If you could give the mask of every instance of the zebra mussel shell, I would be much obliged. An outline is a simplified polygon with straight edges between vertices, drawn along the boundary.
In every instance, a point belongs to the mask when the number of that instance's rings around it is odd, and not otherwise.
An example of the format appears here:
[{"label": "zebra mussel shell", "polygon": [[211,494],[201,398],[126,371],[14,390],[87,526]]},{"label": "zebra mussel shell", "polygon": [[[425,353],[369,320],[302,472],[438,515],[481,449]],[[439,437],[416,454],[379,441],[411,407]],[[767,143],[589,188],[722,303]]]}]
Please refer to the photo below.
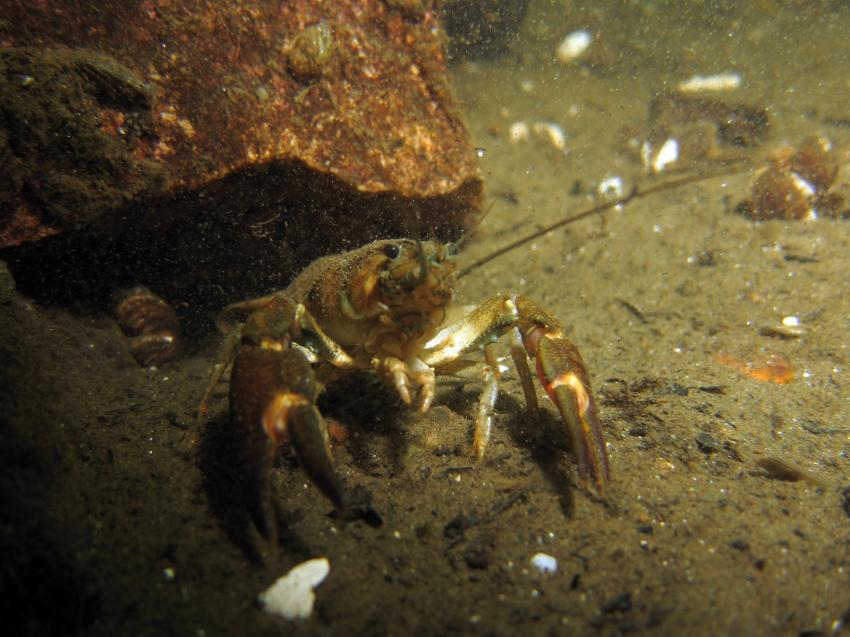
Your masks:
[{"label": "zebra mussel shell", "polygon": [[751,187],[752,198],[739,204],[740,210],[755,220],[782,219],[786,220],[803,219],[816,219],[823,216],[832,217],[843,216],[846,209],[844,198],[838,191],[833,189],[839,172],[838,158],[829,140],[816,136],[809,136],[796,148],[783,148],[773,153],[768,166],[756,172]]},{"label": "zebra mussel shell", "polygon": [[130,290],[121,297],[116,307],[115,313],[117,322],[128,339],[129,349],[139,364],[145,367],[158,367],[172,359],[177,352],[179,345],[179,324],[175,311],[167,302],[144,287],[137,287]]}]

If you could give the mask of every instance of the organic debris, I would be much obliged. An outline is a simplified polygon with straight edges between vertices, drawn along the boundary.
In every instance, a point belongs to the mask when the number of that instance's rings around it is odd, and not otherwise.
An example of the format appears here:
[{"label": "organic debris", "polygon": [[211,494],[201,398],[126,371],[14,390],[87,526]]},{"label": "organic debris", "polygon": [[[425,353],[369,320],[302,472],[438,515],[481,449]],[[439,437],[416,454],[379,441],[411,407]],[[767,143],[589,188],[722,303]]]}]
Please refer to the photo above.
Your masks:
[{"label": "organic debris", "polygon": [[780,355],[774,354],[760,355],[748,360],[741,359],[723,352],[718,352],[712,357],[715,362],[730,368],[741,374],[763,382],[770,382],[778,384],[788,384],[794,379],[794,371],[790,363]]}]

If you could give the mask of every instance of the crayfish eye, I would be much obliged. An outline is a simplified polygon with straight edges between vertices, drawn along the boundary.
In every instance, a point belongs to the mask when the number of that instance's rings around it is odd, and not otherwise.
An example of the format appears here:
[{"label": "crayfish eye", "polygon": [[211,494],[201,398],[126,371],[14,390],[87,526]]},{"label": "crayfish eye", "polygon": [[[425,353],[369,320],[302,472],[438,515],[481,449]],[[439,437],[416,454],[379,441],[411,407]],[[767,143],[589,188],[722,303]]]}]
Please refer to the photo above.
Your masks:
[{"label": "crayfish eye", "polygon": [[383,252],[388,258],[393,260],[397,258],[400,254],[400,249],[398,245],[394,244],[388,244],[383,247]]}]

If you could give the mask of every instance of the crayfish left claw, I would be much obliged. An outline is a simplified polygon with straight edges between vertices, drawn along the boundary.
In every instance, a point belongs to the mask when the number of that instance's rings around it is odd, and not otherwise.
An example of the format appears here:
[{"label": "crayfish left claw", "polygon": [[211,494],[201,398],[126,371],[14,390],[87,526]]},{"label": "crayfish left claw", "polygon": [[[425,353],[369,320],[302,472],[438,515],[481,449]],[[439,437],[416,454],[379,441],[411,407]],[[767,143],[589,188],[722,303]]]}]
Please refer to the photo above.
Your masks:
[{"label": "crayfish left claw", "polygon": [[558,409],[570,435],[573,450],[577,460],[579,477],[586,484],[591,477],[598,493],[604,495],[605,485],[609,477],[609,467],[605,442],[597,417],[595,403],[583,362],[575,346],[565,338],[553,337],[544,333],[538,345],[537,364],[538,374],[547,393]]},{"label": "crayfish left claw", "polygon": [[586,368],[578,349],[564,334],[561,327],[554,318],[526,297],[517,297],[516,301],[519,309],[522,340],[527,352],[535,359],[538,377],[547,394],[559,411],[568,431],[577,461],[579,477],[585,485],[592,479],[598,493],[603,496],[609,473],[608,456],[601,426],[597,418],[596,407]]}]

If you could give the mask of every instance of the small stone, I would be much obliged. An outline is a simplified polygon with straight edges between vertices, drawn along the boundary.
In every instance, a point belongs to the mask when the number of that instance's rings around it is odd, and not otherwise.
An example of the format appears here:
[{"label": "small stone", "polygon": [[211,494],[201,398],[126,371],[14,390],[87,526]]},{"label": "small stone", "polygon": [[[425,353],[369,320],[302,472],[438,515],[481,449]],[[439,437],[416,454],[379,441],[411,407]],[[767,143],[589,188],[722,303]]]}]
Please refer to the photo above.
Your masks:
[{"label": "small stone", "polygon": [[558,563],[556,558],[546,553],[538,552],[531,559],[531,563],[540,573],[547,574],[552,574],[557,572],[558,568]]},{"label": "small stone", "polygon": [[705,432],[702,432],[696,436],[695,440],[699,450],[706,454],[710,454],[719,451],[722,447],[721,442],[713,436]]},{"label": "small stone", "polygon": [[678,396],[689,396],[689,389],[688,387],[675,382],[668,385],[665,389],[666,393]]},{"label": "small stone", "polygon": [[477,545],[467,549],[464,553],[463,556],[465,562],[469,568],[479,570],[486,570],[489,566],[491,562],[491,554],[492,552],[488,546]]},{"label": "small stone", "polygon": [[571,33],[566,36],[559,45],[556,50],[556,56],[559,61],[564,64],[568,64],[573,62],[584,54],[592,42],[593,38],[592,34],[588,31],[584,30],[579,30]]},{"label": "small stone", "polygon": [[607,600],[601,607],[601,613],[608,614],[616,612],[625,612],[631,610],[632,606],[631,593],[625,592]]}]

